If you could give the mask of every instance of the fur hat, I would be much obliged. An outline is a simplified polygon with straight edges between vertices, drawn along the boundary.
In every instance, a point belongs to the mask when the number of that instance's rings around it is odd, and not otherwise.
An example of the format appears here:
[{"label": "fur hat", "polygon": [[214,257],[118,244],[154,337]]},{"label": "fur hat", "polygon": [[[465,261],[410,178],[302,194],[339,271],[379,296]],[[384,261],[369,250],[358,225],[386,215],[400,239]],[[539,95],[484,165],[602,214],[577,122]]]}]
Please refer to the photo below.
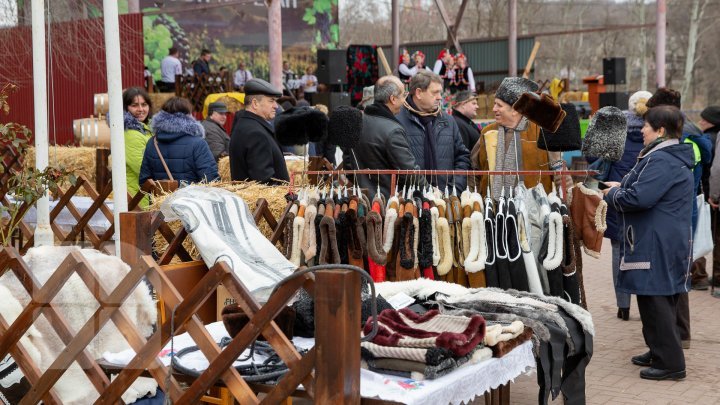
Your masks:
[{"label": "fur hat", "polygon": [[359,141],[362,134],[363,126],[363,116],[361,111],[353,107],[347,106],[340,106],[330,113],[330,119],[328,129],[328,143],[341,147],[352,148],[356,146]]},{"label": "fur hat", "polygon": [[557,101],[547,94],[540,94],[532,92],[527,92],[522,94],[516,102],[511,107],[532,122],[551,132],[556,132],[565,118],[566,114]]},{"label": "fur hat", "polygon": [[275,130],[278,141],[281,145],[287,146],[294,145],[303,145],[309,142],[322,142],[327,138],[328,132],[328,117],[323,113],[310,107],[293,107],[279,114],[275,121]]},{"label": "fur hat", "polygon": [[640,117],[642,117],[648,109],[647,104],[648,100],[652,97],[651,93],[647,91],[642,90],[636,92],[630,96],[628,103],[628,111]]},{"label": "fur hat", "polygon": [[627,121],[624,113],[616,107],[610,106],[606,106],[597,111],[590,121],[582,147],[582,155],[590,157],[602,158],[611,161],[616,161],[620,160],[623,154],[627,132]]},{"label": "fur hat", "polygon": [[720,106],[709,106],[703,110],[700,114],[701,118],[702,118],[706,121],[714,126],[720,126]]},{"label": "fur hat", "polygon": [[648,109],[660,105],[670,105],[681,109],[681,95],[678,91],[668,88],[662,88],[658,89],[646,103]]},{"label": "fur hat", "polygon": [[566,114],[565,118],[562,122],[557,131],[550,133],[545,132],[538,138],[538,148],[550,151],[569,151],[581,149],[582,144],[579,118],[575,104],[571,103],[564,103],[560,105],[562,109]]},{"label": "fur hat", "polygon": [[528,79],[520,77],[505,77],[496,92],[495,97],[496,98],[501,100],[512,106],[519,99],[521,95],[527,92],[535,92],[539,90],[538,84]]}]

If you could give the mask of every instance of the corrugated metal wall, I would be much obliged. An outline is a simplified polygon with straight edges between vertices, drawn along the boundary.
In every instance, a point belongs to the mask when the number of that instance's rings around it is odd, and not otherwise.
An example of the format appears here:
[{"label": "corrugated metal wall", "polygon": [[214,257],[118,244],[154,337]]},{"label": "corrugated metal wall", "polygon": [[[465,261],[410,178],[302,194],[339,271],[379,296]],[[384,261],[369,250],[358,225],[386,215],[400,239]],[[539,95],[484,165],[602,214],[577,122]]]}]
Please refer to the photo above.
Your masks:
[{"label": "corrugated metal wall", "polygon": [[[61,33],[70,37],[62,40],[58,39],[53,40],[52,58],[52,78],[48,69],[48,109],[49,141],[61,145],[73,143],[72,123],[74,119],[89,117],[93,112],[93,94],[107,92],[106,70],[102,23],[101,20],[83,20],[54,24],[46,32],[47,38]],[[31,27],[18,27],[3,32],[1,38],[10,39],[9,48],[15,56],[10,64],[4,63],[0,68],[0,87],[6,82],[16,83],[18,91],[9,98],[11,108],[10,115],[0,117],[5,122],[18,122],[34,130],[34,113],[32,71],[32,48],[26,45],[31,43]],[[143,85],[144,56],[142,14],[120,15],[120,34],[123,88]],[[68,58],[63,59],[59,53],[67,50],[69,41],[75,44],[72,49],[83,58],[76,58],[76,63],[68,69],[67,62]]]},{"label": "corrugated metal wall", "polygon": [[[459,41],[468,60],[469,65],[472,69],[477,83],[483,82],[486,90],[494,90],[503,78],[507,76],[508,66],[508,52],[506,39],[494,39],[490,40]],[[415,43],[403,44],[400,48],[407,48],[410,53],[419,50],[425,53],[427,65],[432,68],[439,53],[444,47],[444,41],[433,43]],[[523,37],[518,39],[517,44],[518,68],[523,71],[531,52],[535,41],[534,37]]]}]

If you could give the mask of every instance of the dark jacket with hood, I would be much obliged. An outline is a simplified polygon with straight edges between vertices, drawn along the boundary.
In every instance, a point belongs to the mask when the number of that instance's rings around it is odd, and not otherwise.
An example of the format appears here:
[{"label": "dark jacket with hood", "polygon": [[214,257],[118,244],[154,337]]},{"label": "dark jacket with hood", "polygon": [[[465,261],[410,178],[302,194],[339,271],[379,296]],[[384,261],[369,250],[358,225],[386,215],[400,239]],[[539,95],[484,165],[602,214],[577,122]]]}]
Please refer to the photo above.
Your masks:
[{"label": "dark jacket with hood", "polygon": [[[419,116],[403,106],[397,118],[405,130],[410,149],[415,158],[415,163],[422,170],[470,170],[469,150],[464,145],[457,123],[451,116],[442,111],[427,127],[423,125]],[[461,175],[449,180],[446,176],[437,176],[437,185],[442,191],[446,185],[450,188],[454,185],[458,191],[466,188],[467,177]],[[429,146],[434,150],[434,157],[425,155]],[[408,96],[408,103],[413,102]],[[429,136],[425,134],[428,130]]]},{"label": "dark jacket with hood", "polygon": [[149,140],[146,146],[140,173],[140,185],[149,179],[160,180],[169,179],[154,144],[154,140],[157,139],[159,148],[166,163],[175,180],[191,183],[207,180],[212,181],[219,178],[217,165],[204,138],[205,133],[203,127],[193,118],[185,114],[179,113],[171,114],[161,110],[157,115],[153,116],[152,127],[155,137]]},{"label": "dark jacket with hood", "polygon": [[[638,157],[643,148],[643,137],[641,130],[644,124],[644,120],[637,115],[629,111],[625,111],[625,115],[627,120],[627,134],[624,152],[620,160],[616,162],[611,162],[609,172],[608,181],[620,182],[623,178],[635,165]],[[620,233],[616,211],[610,206],[608,206],[606,217],[607,228],[604,234],[604,236],[612,240],[619,241],[623,238]]]},{"label": "dark jacket with hood", "polygon": [[[414,157],[409,148],[404,128],[391,112],[388,107],[380,103],[374,103],[365,108],[363,118],[363,131],[359,143],[353,148],[354,154],[348,149],[343,148],[343,162],[351,169],[378,169],[419,170]],[[370,199],[374,198],[377,190],[378,177],[381,191],[387,198],[395,190],[390,190],[391,175],[357,175],[357,181],[361,187],[368,189]],[[415,183],[419,186],[425,186],[425,179],[421,175]]]},{"label": "dark jacket with hood", "polygon": [[232,180],[252,180],[267,184],[277,184],[276,180],[289,181],[289,176],[283,154],[274,137],[274,131],[271,125],[261,117],[249,111],[245,110],[236,114],[230,142],[230,164]]},{"label": "dark jacket with hood", "polygon": [[453,111],[452,116],[455,120],[458,126],[463,143],[468,150],[472,152],[472,150],[479,139],[481,135],[480,129],[478,127],[471,119],[467,117],[463,114],[457,111]]},{"label": "dark jacket with hood", "polygon": [[604,198],[607,203],[618,212],[622,230],[623,239],[620,245],[620,271],[615,288],[621,292],[640,295],[667,296],[687,292],[689,288],[689,261],[692,233],[691,212],[694,202],[692,169],[694,164],[692,147],[676,140],[668,140],[659,144],[639,158],[638,162],[623,179],[620,187],[612,187]]}]

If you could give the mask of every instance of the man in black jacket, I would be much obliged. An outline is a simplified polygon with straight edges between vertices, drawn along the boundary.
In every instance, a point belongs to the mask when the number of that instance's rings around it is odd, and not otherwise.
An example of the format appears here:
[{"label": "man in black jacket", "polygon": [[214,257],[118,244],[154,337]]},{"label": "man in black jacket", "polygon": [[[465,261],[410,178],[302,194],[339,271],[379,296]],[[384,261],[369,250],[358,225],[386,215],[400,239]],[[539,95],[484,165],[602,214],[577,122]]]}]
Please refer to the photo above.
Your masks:
[{"label": "man in black jacket", "polygon": [[274,130],[270,123],[275,117],[277,106],[276,100],[282,95],[280,91],[264,80],[255,78],[248,81],[245,86],[245,110],[236,114],[230,142],[230,163],[232,180],[252,180],[267,184],[276,184],[280,181],[289,181],[289,176],[283,155],[274,137]]},{"label": "man in black jacket", "polygon": [[[463,143],[457,124],[453,118],[442,110],[441,104],[442,96],[442,79],[436,74],[426,71],[420,71],[411,80],[409,86],[409,94],[397,118],[406,131],[408,144],[417,164],[421,170],[453,170],[464,171],[469,170],[470,166],[469,152]],[[445,176],[437,176],[437,185],[442,191],[447,186],[451,192],[453,185],[459,192],[465,189],[467,177],[463,175],[457,175],[452,178]]]},{"label": "man in black jacket", "polygon": [[477,97],[472,91],[467,90],[456,93],[454,98],[452,115],[458,125],[461,136],[464,144],[468,150],[472,150],[481,135],[479,128],[472,120],[477,114]]},{"label": "man in black jacket", "polygon": [[[351,150],[343,150],[343,160],[348,167],[355,169],[418,170],[414,157],[409,148],[405,135],[405,131],[396,117],[400,110],[406,97],[404,86],[398,77],[392,76],[384,76],[379,79],[374,88],[374,103],[365,107],[363,118],[363,132],[360,140],[356,147]],[[358,175],[357,180],[361,188],[368,189],[370,199],[374,198],[379,183],[381,192],[387,197],[395,191],[390,189],[391,175]],[[416,183],[419,187],[425,185],[424,179],[421,175]]]}]

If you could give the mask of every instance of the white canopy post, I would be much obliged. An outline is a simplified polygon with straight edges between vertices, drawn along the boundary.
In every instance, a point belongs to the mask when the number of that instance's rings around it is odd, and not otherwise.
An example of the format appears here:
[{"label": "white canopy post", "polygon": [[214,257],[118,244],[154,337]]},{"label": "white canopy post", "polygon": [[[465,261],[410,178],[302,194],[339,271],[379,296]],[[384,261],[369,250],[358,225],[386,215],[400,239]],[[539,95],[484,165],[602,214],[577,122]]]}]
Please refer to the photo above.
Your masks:
[{"label": "white canopy post", "polygon": [[104,29],[105,37],[107,75],[109,106],[112,167],[113,203],[116,254],[119,258],[121,253],[120,228],[120,213],[128,211],[125,157],[125,151],[122,96],[122,83],[120,49],[118,8],[117,0],[103,0]]},{"label": "white canopy post", "polygon": [[[48,155],[49,143],[48,139],[47,90],[47,80],[45,30],[45,17],[44,0],[31,0],[33,70],[34,104],[34,120],[35,126],[34,141],[36,157],[36,168],[41,171],[45,170],[48,165]],[[54,236],[50,226],[49,203],[49,198],[46,194],[36,202],[37,223],[34,235],[34,246],[46,246],[54,244]]]}]

